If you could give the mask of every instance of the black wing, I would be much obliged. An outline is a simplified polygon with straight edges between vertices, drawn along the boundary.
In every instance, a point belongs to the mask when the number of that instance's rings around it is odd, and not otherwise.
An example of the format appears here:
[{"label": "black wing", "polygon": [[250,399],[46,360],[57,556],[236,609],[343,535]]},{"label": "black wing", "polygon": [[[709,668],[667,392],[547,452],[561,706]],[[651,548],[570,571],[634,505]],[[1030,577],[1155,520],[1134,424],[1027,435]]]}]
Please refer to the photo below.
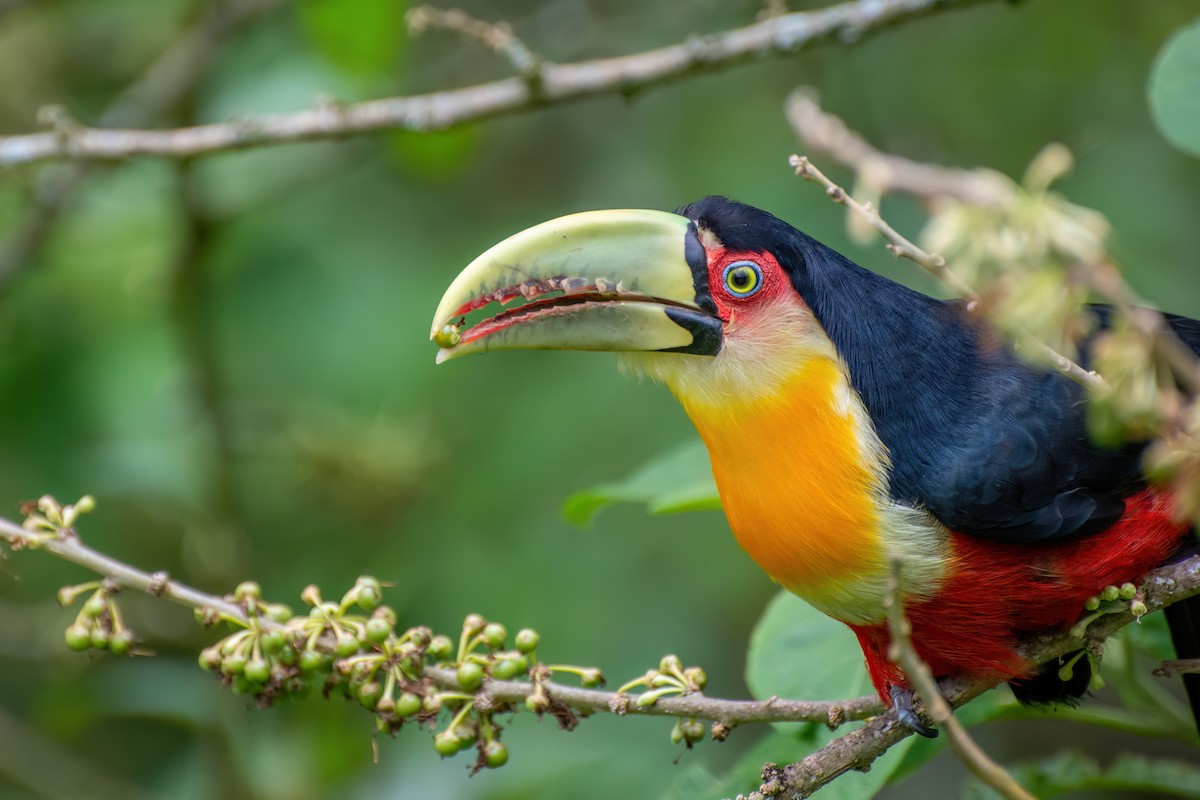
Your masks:
[{"label": "black wing", "polygon": [[[1100,532],[1124,513],[1124,498],[1145,484],[1139,467],[1144,442],[1113,449],[1095,444],[1088,435],[1084,390],[1064,375],[1029,368],[997,333],[967,314],[959,303],[934,300],[860,268],[829,249],[799,234],[805,265],[792,278],[848,364],[852,380],[892,458],[891,493],[897,501],[925,507],[951,529],[975,536],[1008,541],[1039,541]],[[1200,321],[1168,315],[1170,326],[1194,350],[1200,353]],[[1107,325],[1108,310],[1096,305],[1099,326]]]}]

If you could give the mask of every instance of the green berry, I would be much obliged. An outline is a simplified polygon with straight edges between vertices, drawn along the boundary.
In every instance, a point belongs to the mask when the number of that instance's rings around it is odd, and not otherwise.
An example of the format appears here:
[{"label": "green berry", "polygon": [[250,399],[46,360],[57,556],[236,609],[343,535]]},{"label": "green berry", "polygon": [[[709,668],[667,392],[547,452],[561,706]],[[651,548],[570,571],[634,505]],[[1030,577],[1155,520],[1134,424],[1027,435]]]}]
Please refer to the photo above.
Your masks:
[{"label": "green berry", "polygon": [[111,652],[117,655],[125,655],[129,653],[134,642],[134,634],[126,628],[113,633],[109,642],[109,648]]},{"label": "green berry", "polygon": [[1143,601],[1135,600],[1130,605],[1130,610],[1133,615],[1139,619],[1149,613],[1147,605]]},{"label": "green berry", "polygon": [[418,696],[410,692],[402,692],[396,700],[394,708],[395,713],[401,717],[407,717],[417,713],[422,709],[422,699]]},{"label": "green berry", "polygon": [[[396,613],[390,606],[379,606],[371,612],[372,618],[377,618],[385,620],[390,626],[395,627],[398,621]],[[412,638],[416,639],[415,632]]]},{"label": "green berry", "polygon": [[367,708],[374,708],[382,695],[382,686],[377,682],[372,681],[362,685],[358,692],[358,698],[360,703]]},{"label": "green berry", "polygon": [[269,655],[279,652],[284,646],[287,640],[285,634],[279,630],[270,630],[262,633],[259,638],[260,646],[263,651]]},{"label": "green berry", "polygon": [[263,609],[266,616],[273,621],[281,623],[286,622],[292,618],[293,612],[291,608],[285,604],[279,603],[263,604]]},{"label": "green berry", "polygon": [[471,613],[464,620],[464,629],[468,636],[473,636],[477,634],[483,629],[486,624],[486,620],[479,614]]},{"label": "green berry", "polygon": [[252,658],[246,662],[243,669],[243,673],[250,682],[257,683],[264,683],[270,678],[270,667],[267,661],[261,658]]},{"label": "green berry", "polygon": [[548,698],[543,694],[539,692],[535,692],[526,697],[525,702],[526,707],[529,711],[540,714],[548,708],[549,704]]},{"label": "green berry", "polygon": [[99,649],[107,649],[110,639],[109,632],[99,627],[93,627],[90,632],[90,644],[92,648]]},{"label": "green berry", "polygon": [[484,745],[483,752],[485,762],[487,767],[492,769],[504,766],[508,760],[508,751],[506,746],[499,741],[493,740],[488,742]]},{"label": "green berry", "polygon": [[347,635],[339,634],[335,648],[337,655],[344,658],[355,654],[359,649],[359,642],[355,637]]},{"label": "green berry", "polygon": [[507,630],[502,623],[489,623],[483,628],[482,635],[484,641],[489,648],[496,650],[503,648],[507,634]]},{"label": "green berry", "polygon": [[323,654],[314,650],[305,650],[300,654],[299,663],[299,668],[304,672],[314,672],[321,669],[324,665],[324,658]]},{"label": "green berry", "polygon": [[198,660],[199,666],[206,671],[215,671],[221,668],[223,656],[220,652],[219,648],[215,646],[211,646],[201,651]]},{"label": "green berry", "polygon": [[357,604],[366,611],[372,611],[380,604],[382,595],[382,588],[378,579],[371,576],[361,576],[356,582],[355,588],[356,592],[355,596]]},{"label": "green berry", "polygon": [[598,669],[594,668],[588,668],[581,671],[581,681],[583,686],[590,688],[594,688],[602,685],[605,683],[602,672]]},{"label": "green berry", "polygon": [[1119,589],[1114,586],[1107,586],[1101,591],[1101,596],[1104,600],[1109,601],[1116,600],[1119,595]]},{"label": "green berry", "polygon": [[295,666],[298,660],[298,654],[293,646],[285,644],[275,655],[275,659],[281,664],[288,667]]},{"label": "green berry", "polygon": [[437,695],[430,694],[425,697],[422,702],[422,709],[425,714],[431,715],[436,714],[441,710],[443,703],[441,697]]},{"label": "green berry", "polygon": [[234,589],[234,597],[237,602],[244,602],[248,600],[257,600],[261,599],[262,594],[260,585],[254,581],[243,581]]},{"label": "green berry", "polygon": [[384,694],[376,703],[375,710],[381,713],[393,713],[395,709],[395,700],[389,695]]},{"label": "green berry", "polygon": [[461,334],[457,326],[451,323],[446,323],[438,329],[434,336],[434,341],[440,348],[447,349],[455,347],[461,340]]},{"label": "green berry", "polygon": [[523,673],[527,670],[527,660],[523,657],[517,658],[506,658],[499,661],[492,667],[491,672],[492,676],[501,680],[509,680]]},{"label": "green berry", "polygon": [[377,644],[381,643],[387,639],[392,633],[392,628],[385,619],[373,617],[365,623],[365,636],[368,641]]},{"label": "green berry", "polygon": [[458,684],[465,691],[470,692],[475,690],[482,684],[484,676],[484,672],[481,666],[473,662],[464,662],[458,666],[456,675]]},{"label": "green berry", "polygon": [[1060,667],[1058,671],[1058,676],[1060,680],[1065,682],[1070,681],[1073,676],[1073,662]]},{"label": "green berry", "polygon": [[670,733],[670,740],[673,745],[678,745],[684,741],[684,735],[681,721],[677,719]]},{"label": "green berry", "polygon": [[460,750],[458,738],[450,731],[443,731],[434,736],[434,749],[443,758],[455,755]]},{"label": "green berry", "polygon": [[231,676],[231,687],[235,694],[255,694],[260,687],[254,686],[242,673]]},{"label": "green berry", "polygon": [[239,675],[243,673],[247,664],[247,660],[245,656],[237,654],[233,654],[225,657],[221,664],[221,671],[228,675]]},{"label": "green berry", "polygon": [[1089,611],[1094,611],[1098,610],[1101,603],[1100,597],[1095,595],[1088,597],[1084,604],[1085,609]]},{"label": "green berry", "polygon": [[452,640],[448,637],[444,635],[435,635],[430,641],[426,650],[427,656],[435,661],[443,661],[452,658],[454,646]]},{"label": "green berry", "polygon": [[694,743],[703,740],[706,730],[704,725],[697,720],[692,719],[682,723],[681,728],[684,741],[690,743]]},{"label": "green berry", "polygon": [[695,686],[701,690],[705,687],[707,679],[706,674],[702,668],[698,667],[691,667],[684,671],[684,676]]},{"label": "green berry", "polygon": [[102,593],[98,592],[90,596],[88,600],[84,603],[83,610],[84,614],[92,618],[96,618],[102,615],[105,611],[107,607],[107,599]]},{"label": "green berry", "polygon": [[1132,583],[1123,583],[1119,588],[1119,596],[1125,600],[1131,600],[1135,595],[1137,591],[1137,587]]},{"label": "green berry", "polygon": [[527,654],[533,652],[539,644],[540,636],[537,631],[529,628],[524,628],[517,632],[515,639],[515,646],[520,651]]},{"label": "green berry", "polygon": [[88,627],[77,623],[68,627],[65,632],[65,640],[68,648],[74,651],[79,652],[86,650],[91,646],[91,633]]}]

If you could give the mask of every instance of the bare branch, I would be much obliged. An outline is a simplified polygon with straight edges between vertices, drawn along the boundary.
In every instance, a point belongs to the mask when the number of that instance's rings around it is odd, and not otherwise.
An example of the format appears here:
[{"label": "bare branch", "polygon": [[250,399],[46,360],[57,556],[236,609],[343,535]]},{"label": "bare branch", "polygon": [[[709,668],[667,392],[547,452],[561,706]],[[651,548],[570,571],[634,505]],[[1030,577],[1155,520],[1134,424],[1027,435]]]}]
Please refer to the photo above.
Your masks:
[{"label": "bare branch", "polygon": [[[944,258],[937,254],[927,252],[900,234],[884,220],[873,205],[859,203],[842,188],[827,177],[804,156],[794,155],[788,160],[798,176],[821,185],[832,200],[847,207],[861,216],[886,239],[889,250],[896,256],[910,259],[935,276],[948,287],[968,301],[967,308],[971,312],[978,308],[979,294],[948,268]],[[1074,361],[1031,336],[1022,337],[1022,343],[1034,348],[1045,361],[1073,380],[1093,391],[1105,391],[1109,386],[1099,374],[1085,369]]]},{"label": "bare branch", "polygon": [[885,26],[915,19],[951,5],[966,7],[986,0],[854,0],[816,11],[794,13],[763,20],[752,25],[637,54],[570,64],[542,63],[540,89],[534,92],[527,79],[519,77],[430,94],[381,99],[352,105],[327,104],[312,109],[171,130],[118,130],[80,126],[65,130],[0,137],[0,167],[60,159],[109,160],[142,155],[185,157],[228,150],[298,141],[336,138],[384,129],[430,131],[544,105],[563,103],[603,94],[637,92],[691,74],[731,67],[738,64],[795,53],[832,38],[854,41]]},{"label": "bare branch", "polygon": [[1185,674],[1200,674],[1200,659],[1177,659],[1164,661],[1160,666],[1153,671],[1153,674],[1160,677],[1173,677]]},{"label": "bare branch", "polygon": [[1011,800],[1036,800],[1033,796],[1020,786],[1009,773],[988,757],[957,720],[948,702],[942,697],[933,674],[916,652],[911,637],[911,627],[903,612],[903,604],[899,592],[902,561],[896,557],[892,562],[888,592],[885,603],[891,640],[889,658],[901,668],[937,725],[946,733],[950,747],[971,773],[1002,796]]},{"label": "bare branch", "polygon": [[959,169],[923,163],[878,150],[836,116],[826,112],[819,106],[814,89],[803,87],[793,91],[785,103],[785,113],[789,122],[806,146],[863,175],[881,193],[900,191],[926,198],[949,197],[978,206],[1003,208],[1011,203],[1015,195],[1015,186],[1007,176],[989,169]]}]

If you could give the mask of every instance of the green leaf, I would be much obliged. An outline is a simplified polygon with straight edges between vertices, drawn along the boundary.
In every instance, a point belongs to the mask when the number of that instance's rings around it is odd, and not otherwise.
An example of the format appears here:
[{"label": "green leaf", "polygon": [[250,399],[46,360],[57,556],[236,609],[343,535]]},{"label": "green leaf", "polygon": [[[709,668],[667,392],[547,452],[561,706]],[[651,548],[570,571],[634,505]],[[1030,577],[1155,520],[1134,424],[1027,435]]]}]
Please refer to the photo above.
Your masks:
[{"label": "green leaf", "polygon": [[719,510],[721,507],[706,450],[700,440],[693,440],[650,461],[623,480],[606,484],[576,493],[567,499],[563,511],[568,521],[578,525],[587,525],[602,508],[618,503],[645,503],[650,514],[663,514],[702,510]]},{"label": "green leaf", "polygon": [[[1111,766],[1103,769],[1096,760],[1078,753],[1068,752],[1037,762],[1021,765],[1009,771],[1017,781],[1039,798],[1046,798],[1069,792],[1094,791],[1113,791],[1168,794],[1175,797],[1200,798],[1200,766],[1164,759],[1152,759],[1141,756],[1126,754],[1118,756]],[[989,798],[997,796],[973,779],[964,788],[964,798]]]},{"label": "green leaf", "polygon": [[1200,18],[1190,25],[1175,32],[1162,48],[1151,71],[1148,94],[1152,115],[1162,135],[1177,148],[1195,156],[1200,156]]},{"label": "green leaf", "polygon": [[[815,701],[853,698],[874,692],[865,667],[862,652],[853,633],[844,625],[823,614],[790,593],[782,590],[771,602],[752,633],[747,658],[746,679],[751,692],[758,700],[774,696]],[[782,723],[776,726],[785,731],[795,731],[800,723]]]},{"label": "green leaf", "polygon": [[302,24],[321,53],[333,63],[349,72],[362,74],[385,73],[394,68],[406,42],[406,29],[404,19],[406,3],[401,0],[303,0],[297,8]]}]

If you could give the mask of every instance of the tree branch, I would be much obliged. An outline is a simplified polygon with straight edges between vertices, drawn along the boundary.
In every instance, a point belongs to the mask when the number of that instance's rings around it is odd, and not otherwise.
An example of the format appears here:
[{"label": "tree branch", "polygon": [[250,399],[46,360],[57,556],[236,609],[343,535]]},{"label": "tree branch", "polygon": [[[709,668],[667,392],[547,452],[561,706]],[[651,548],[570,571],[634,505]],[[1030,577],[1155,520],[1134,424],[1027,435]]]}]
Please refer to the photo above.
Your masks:
[{"label": "tree branch", "polygon": [[[806,156],[794,155],[788,160],[798,176],[817,183],[824,187],[828,196],[835,202],[844,205],[862,217],[886,239],[889,250],[898,257],[908,258],[936,277],[944,284],[968,301],[967,310],[977,310],[980,298],[977,292],[949,269],[944,258],[936,253],[929,253],[899,233],[884,220],[873,205],[860,203],[826,176]],[[1096,372],[1087,370],[1071,359],[1030,335],[1025,335],[1023,341],[1033,347],[1045,361],[1076,382],[1096,393],[1109,389],[1108,383]]]},{"label": "tree branch", "polygon": [[[864,719],[881,712],[882,706],[877,697],[869,696],[838,702],[812,702],[771,698],[761,701],[737,701],[706,697],[699,692],[676,697],[662,697],[651,705],[637,706],[634,695],[572,687],[546,681],[541,685],[550,698],[580,712],[608,712],[620,715],[640,715],[705,718],[728,726],[762,722],[815,722],[835,727],[847,721]],[[0,536],[18,549],[40,549],[109,579],[114,585],[164,598],[195,609],[210,609],[225,617],[247,623],[247,614],[241,606],[173,580],[166,572],[148,573],[117,560],[84,544],[72,528],[59,535],[34,533],[9,520],[0,518]],[[536,689],[531,683],[489,679],[476,697],[495,705],[524,702]],[[458,691],[459,685],[454,668],[429,666],[424,673],[436,686]],[[263,629],[283,629],[282,625],[266,618],[256,621]]]},{"label": "tree branch", "polygon": [[110,160],[142,155],[184,157],[229,150],[307,140],[329,139],[384,129],[439,130],[470,121],[606,94],[636,92],[691,74],[720,69],[755,60],[788,55],[834,38],[851,42],[886,26],[912,20],[950,5],[966,7],[986,0],[854,0],[823,9],[770,18],[749,26],[635,54],[569,64],[540,63],[537,91],[524,76],[429,94],[381,99],[350,105],[325,104],[313,109],[170,130],[117,130],[62,124],[54,131],[0,137],[0,167],[61,159],[84,160]]}]

